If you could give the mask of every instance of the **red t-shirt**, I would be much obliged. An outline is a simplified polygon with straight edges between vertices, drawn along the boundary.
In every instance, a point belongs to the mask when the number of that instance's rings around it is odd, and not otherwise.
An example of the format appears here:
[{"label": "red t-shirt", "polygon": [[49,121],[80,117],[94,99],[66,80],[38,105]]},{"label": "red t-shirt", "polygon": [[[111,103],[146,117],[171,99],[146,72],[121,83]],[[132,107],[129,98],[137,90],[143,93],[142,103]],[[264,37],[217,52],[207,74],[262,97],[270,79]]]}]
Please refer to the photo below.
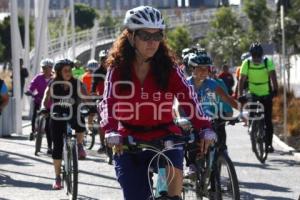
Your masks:
[{"label": "red t-shirt", "polygon": [[103,97],[103,100],[99,106],[101,118],[101,126],[106,133],[112,131],[117,131],[123,136],[131,135],[140,140],[144,140],[148,141],[154,139],[162,137],[170,133],[180,133],[180,129],[175,124],[168,126],[168,130],[162,129],[144,133],[137,132],[124,128],[120,122],[121,121],[131,125],[148,127],[168,123],[173,121],[172,108],[175,96],[177,98],[181,107],[187,116],[191,116],[191,121],[195,129],[198,130],[211,127],[209,119],[205,117],[200,104],[194,91],[193,87],[188,84],[182,71],[177,67],[173,67],[170,74],[168,91],[163,91],[159,88],[151,69],[146,77],[142,86],[135,73],[134,68],[132,71],[131,91],[127,90],[125,91],[120,89],[120,77],[120,70],[116,68],[110,69],[108,71],[105,82],[105,89]]}]

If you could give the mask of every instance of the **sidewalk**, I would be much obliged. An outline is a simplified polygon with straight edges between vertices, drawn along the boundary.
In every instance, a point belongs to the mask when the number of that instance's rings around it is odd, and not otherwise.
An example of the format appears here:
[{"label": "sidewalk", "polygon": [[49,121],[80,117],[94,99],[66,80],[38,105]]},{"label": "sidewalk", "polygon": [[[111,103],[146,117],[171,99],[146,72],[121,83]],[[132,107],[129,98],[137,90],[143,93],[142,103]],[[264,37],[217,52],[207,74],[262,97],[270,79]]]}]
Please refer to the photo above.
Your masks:
[{"label": "sidewalk", "polygon": [[[261,164],[256,158],[254,154],[251,150],[250,140],[245,128],[238,124],[235,127],[227,126],[229,155],[234,162],[240,184],[241,196],[241,200],[293,200],[297,199],[300,193],[300,164],[290,152],[283,149],[275,142],[274,146],[275,152],[269,155],[266,164]],[[46,150],[46,141],[44,138],[42,152],[39,157],[34,156],[34,142],[27,139],[30,132],[31,126],[23,128],[24,136],[14,136],[10,138],[0,138],[0,199],[3,200],[47,200],[68,199],[64,190],[58,191],[51,190],[51,185],[54,179],[52,161],[51,157],[45,154]],[[80,171],[79,178],[79,199],[92,200],[122,200],[121,188],[115,178],[114,167],[108,165],[105,161],[106,157],[97,153],[98,143],[93,150],[88,152],[88,159],[84,161],[79,161],[79,167]],[[98,137],[96,141],[100,141]]]}]

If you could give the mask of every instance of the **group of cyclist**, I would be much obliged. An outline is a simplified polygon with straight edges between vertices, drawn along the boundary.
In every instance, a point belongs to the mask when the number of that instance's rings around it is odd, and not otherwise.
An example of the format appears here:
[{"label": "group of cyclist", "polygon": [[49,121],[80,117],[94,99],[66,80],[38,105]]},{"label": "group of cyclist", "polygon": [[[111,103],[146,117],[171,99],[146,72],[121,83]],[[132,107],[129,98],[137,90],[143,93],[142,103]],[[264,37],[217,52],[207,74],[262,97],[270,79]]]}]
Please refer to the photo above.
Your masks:
[{"label": "group of cyclist", "polygon": [[[78,159],[85,159],[86,155],[86,152],[83,145],[84,133],[85,131],[89,131],[90,127],[85,127],[85,121],[81,115],[78,119],[78,107],[80,103],[87,101],[84,97],[92,94],[92,88],[94,93],[97,93],[100,99],[103,92],[104,84],[104,78],[106,71],[103,67],[103,62],[107,54],[106,49],[99,52],[99,60],[102,64],[94,60],[88,61],[86,68],[82,67],[80,61],[76,60],[73,62],[68,59],[57,60],[54,64],[53,60],[47,58],[40,61],[41,72],[33,78],[25,94],[33,97],[34,101],[33,107],[32,126],[32,132],[29,139],[33,141],[34,137],[36,119],[37,115],[43,114],[46,118],[46,124],[44,129],[46,133],[48,149],[47,153],[52,155],[55,171],[56,178],[52,189],[60,189],[62,186],[60,175],[63,145],[63,132],[66,125],[65,121],[58,120],[51,117],[50,113],[67,113],[71,116],[70,123],[72,127],[76,132],[78,147]],[[97,113],[97,110],[92,105],[90,113]],[[101,76],[93,79],[93,75],[94,73],[99,75],[100,72]],[[104,140],[99,150],[103,151]]]},{"label": "group of cyclist", "polygon": [[[228,67],[224,65],[224,76],[217,77],[217,70],[213,65],[213,61],[205,50],[197,48],[184,49],[182,53],[182,65],[180,66],[175,56],[166,44],[164,31],[166,27],[165,22],[159,10],[148,6],[141,6],[127,11],[124,21],[124,30],[115,41],[109,52],[101,51],[99,60],[100,64],[95,60],[90,60],[87,64],[87,69],[82,68],[78,60],[73,62],[67,59],[57,61],[54,65],[52,60],[46,59],[41,62],[42,72],[33,79],[27,93],[35,97],[32,127],[34,132],[34,120],[37,110],[42,108],[52,112],[72,112],[70,122],[77,135],[79,158],[84,159],[86,155],[83,145],[85,127],[80,126],[77,118],[79,102],[86,101],[84,95],[104,96],[94,113],[98,112],[100,116],[101,149],[106,145],[114,149],[114,162],[117,179],[121,186],[125,200],[138,200],[151,198],[151,189],[147,184],[147,167],[154,155],[152,152],[144,151],[133,155],[123,150],[123,140],[129,135],[138,140],[145,141],[162,140],[170,134],[181,134],[181,130],[174,122],[174,100],[178,99],[178,112],[180,116],[189,118],[195,131],[199,133],[201,139],[198,143],[198,157],[206,154],[210,145],[215,142],[219,142],[226,149],[226,136],[225,125],[219,127],[217,131],[213,129],[212,122],[233,115],[233,108],[238,109],[244,97],[244,85],[247,80],[249,93],[257,96],[265,107],[265,117],[269,152],[273,151],[272,142],[273,127],[271,119],[272,113],[272,94],[276,94],[278,89],[274,65],[270,59],[263,59],[263,49],[259,43],[252,44],[249,51],[250,57],[243,59],[236,91],[231,97],[231,90],[222,79],[228,72]],[[50,118],[47,127],[48,153],[52,153],[56,178],[52,189],[58,189],[62,187],[60,174],[63,144],[62,138],[65,122]],[[167,156],[174,165],[167,167],[167,172],[174,172],[174,178],[168,181],[168,194],[172,200],[181,199],[184,154],[183,149],[177,148],[165,152]],[[84,125],[84,119],[79,116],[79,121]],[[104,83],[102,74],[107,74]],[[94,117],[91,113],[89,122]],[[53,67],[55,74],[51,73]],[[51,142],[53,140],[53,151]]]}]

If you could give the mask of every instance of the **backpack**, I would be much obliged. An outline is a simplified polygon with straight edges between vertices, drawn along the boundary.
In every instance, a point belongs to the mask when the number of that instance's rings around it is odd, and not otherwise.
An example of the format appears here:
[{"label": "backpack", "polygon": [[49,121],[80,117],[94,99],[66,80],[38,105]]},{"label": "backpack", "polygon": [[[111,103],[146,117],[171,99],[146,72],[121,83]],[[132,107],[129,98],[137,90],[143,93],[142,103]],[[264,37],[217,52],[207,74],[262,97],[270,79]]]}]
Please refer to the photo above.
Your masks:
[{"label": "backpack", "polygon": [[[268,59],[266,56],[264,59],[264,69],[267,69],[268,71]],[[269,90],[271,93],[272,90],[270,78],[269,74],[268,77]],[[248,69],[248,71],[251,67],[250,66],[250,59],[247,59]],[[247,90],[248,88],[249,82],[247,77],[247,82],[246,86],[247,84]]]}]

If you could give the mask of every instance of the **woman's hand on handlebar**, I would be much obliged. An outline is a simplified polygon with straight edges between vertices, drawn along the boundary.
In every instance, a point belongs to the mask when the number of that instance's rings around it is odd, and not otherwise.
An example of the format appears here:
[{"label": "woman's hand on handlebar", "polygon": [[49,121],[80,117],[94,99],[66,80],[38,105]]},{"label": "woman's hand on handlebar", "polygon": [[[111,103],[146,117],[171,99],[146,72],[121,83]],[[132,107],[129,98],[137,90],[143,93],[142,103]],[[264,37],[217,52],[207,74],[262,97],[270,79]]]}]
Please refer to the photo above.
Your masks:
[{"label": "woman's hand on handlebar", "polygon": [[110,132],[105,134],[105,140],[108,147],[112,148],[114,153],[118,155],[122,155],[123,153],[123,147],[122,136],[117,132]]}]

